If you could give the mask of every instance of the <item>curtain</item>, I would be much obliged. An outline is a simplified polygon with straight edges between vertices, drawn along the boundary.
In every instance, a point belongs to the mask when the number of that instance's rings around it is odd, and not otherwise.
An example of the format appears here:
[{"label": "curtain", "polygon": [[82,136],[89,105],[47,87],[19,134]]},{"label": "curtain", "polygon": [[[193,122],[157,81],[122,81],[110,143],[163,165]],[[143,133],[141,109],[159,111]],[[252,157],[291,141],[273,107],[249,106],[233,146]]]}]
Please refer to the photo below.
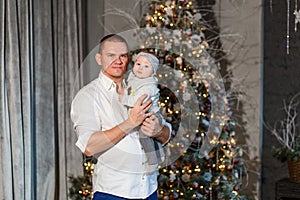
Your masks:
[{"label": "curtain", "polygon": [[82,1],[78,0],[1,0],[0,7],[0,84],[1,88],[0,101],[0,112],[1,116],[0,123],[0,168],[1,172],[0,181],[0,195],[1,199],[9,200],[14,199],[18,200],[53,199],[68,199],[68,176],[73,175],[77,176],[82,174],[82,155],[75,146],[76,136],[73,130],[69,114],[71,101],[80,84],[80,78],[79,67],[82,60]]}]

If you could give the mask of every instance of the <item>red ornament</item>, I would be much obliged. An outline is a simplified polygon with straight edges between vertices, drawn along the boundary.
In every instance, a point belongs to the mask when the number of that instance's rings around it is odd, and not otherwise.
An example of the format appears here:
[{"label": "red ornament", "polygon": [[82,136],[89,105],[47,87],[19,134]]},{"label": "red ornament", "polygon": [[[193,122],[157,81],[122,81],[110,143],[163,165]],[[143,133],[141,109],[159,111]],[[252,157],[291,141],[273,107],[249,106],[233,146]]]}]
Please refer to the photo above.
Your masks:
[{"label": "red ornament", "polygon": [[238,164],[239,163],[239,159],[233,158],[233,162],[234,164]]},{"label": "red ornament", "polygon": [[174,58],[173,56],[169,55],[167,55],[165,59],[166,61],[170,63],[171,62],[173,62]]}]

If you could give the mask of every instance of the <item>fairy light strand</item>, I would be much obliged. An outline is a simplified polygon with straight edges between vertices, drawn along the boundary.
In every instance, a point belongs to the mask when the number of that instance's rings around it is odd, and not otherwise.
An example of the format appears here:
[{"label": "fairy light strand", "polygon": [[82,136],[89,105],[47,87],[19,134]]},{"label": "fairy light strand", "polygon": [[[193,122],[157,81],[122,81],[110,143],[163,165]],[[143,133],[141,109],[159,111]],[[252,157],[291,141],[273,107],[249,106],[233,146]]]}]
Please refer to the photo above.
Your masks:
[{"label": "fairy light strand", "polygon": [[[286,0],[287,7],[286,14],[286,52],[289,56],[290,52],[290,20],[291,4],[291,0]],[[298,10],[298,0],[295,0],[294,9],[293,14],[295,18],[294,19],[294,31],[297,32],[297,26],[300,21],[300,10]],[[269,0],[270,13],[273,13],[273,0]]]},{"label": "fairy light strand", "polygon": [[294,9],[295,20],[294,25],[295,23],[294,31],[297,32],[297,25],[299,21],[299,13],[300,11],[298,11],[298,7],[297,3],[298,5],[298,0],[295,0],[295,11]]},{"label": "fairy light strand", "polygon": [[287,26],[286,41],[286,48],[287,54],[289,54],[289,50],[290,44],[289,46],[290,40],[290,30],[289,32],[290,25],[289,27],[290,19],[290,0],[287,0]]}]

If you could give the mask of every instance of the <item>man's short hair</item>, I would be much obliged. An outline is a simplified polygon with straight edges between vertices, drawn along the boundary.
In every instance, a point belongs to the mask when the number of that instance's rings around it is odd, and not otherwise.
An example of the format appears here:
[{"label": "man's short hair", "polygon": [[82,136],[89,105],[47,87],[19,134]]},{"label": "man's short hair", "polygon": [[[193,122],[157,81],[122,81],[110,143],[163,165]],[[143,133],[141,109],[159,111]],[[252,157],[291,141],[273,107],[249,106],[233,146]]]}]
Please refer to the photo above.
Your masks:
[{"label": "man's short hair", "polygon": [[126,40],[121,36],[116,34],[109,34],[105,36],[100,40],[99,45],[99,53],[103,52],[102,51],[103,44],[107,41],[122,42],[126,44],[128,50],[128,45]]}]

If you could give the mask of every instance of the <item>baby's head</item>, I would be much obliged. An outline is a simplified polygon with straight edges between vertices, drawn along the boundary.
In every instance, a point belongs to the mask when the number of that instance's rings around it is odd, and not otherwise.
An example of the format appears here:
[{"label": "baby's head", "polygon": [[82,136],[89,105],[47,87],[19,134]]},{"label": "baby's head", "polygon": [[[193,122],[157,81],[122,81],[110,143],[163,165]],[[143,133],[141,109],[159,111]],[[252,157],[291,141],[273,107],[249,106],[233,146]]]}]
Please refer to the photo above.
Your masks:
[{"label": "baby's head", "polygon": [[133,73],[139,78],[147,78],[155,74],[156,74],[158,68],[159,62],[159,60],[152,54],[143,52],[139,52],[141,53],[137,54],[135,62],[133,68]]}]

